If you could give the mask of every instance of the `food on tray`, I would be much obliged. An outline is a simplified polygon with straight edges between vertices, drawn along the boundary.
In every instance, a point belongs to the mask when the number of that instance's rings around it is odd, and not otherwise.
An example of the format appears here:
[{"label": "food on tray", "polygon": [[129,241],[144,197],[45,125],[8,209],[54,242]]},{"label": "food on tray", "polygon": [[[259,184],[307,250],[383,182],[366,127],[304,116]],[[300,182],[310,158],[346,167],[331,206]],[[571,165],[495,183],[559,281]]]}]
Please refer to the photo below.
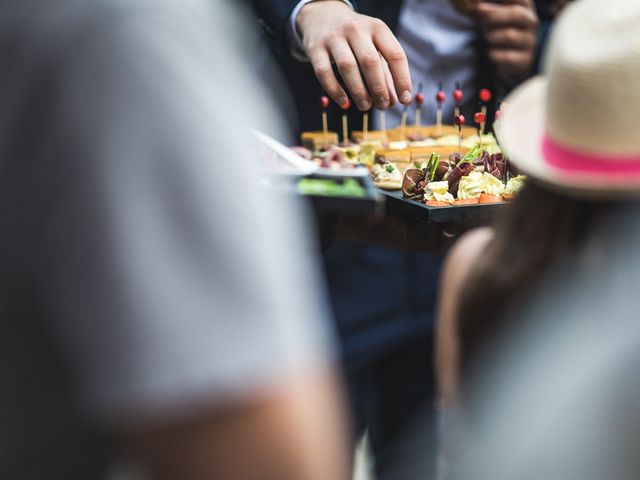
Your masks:
[{"label": "food on tray", "polygon": [[[410,140],[435,139],[450,135],[454,135],[458,138],[458,129],[456,126],[448,125],[442,125],[439,131],[437,125],[419,126],[407,126],[405,129],[406,138]],[[468,126],[462,126],[462,135],[464,139],[478,134],[475,128]],[[397,135],[401,135],[401,127],[392,131]]]},{"label": "food on tray", "polygon": [[[482,144],[483,149],[488,150],[490,149],[487,147],[497,147],[497,142],[493,134],[489,133],[480,137],[476,134],[466,137],[463,136],[462,145],[463,148],[471,148],[476,145]],[[452,135],[447,135],[436,139],[436,145],[454,147],[457,151],[459,144],[459,138],[457,134]]]},{"label": "food on tray", "polygon": [[290,149],[301,157],[307,160],[312,160],[313,158],[313,153],[310,149],[303,147],[297,146],[290,147]]},{"label": "food on tray", "polygon": [[449,165],[447,160],[440,160],[439,155],[433,154],[427,163],[423,164],[422,168],[413,168],[406,171],[402,184],[403,196],[413,199],[423,200],[425,191],[429,182],[441,182],[449,170]]},{"label": "food on tray", "polygon": [[387,139],[387,135],[386,131],[368,131],[365,139],[364,131],[352,131],[351,136],[354,142],[361,143],[365,141],[378,141],[382,143],[382,144],[386,143]]},{"label": "food on tray", "polygon": [[486,151],[481,151],[478,145],[462,156],[457,153],[450,154],[447,159],[440,159],[436,153],[432,154],[428,162],[407,170],[402,182],[403,197],[425,203],[429,206],[470,205],[481,203],[491,203],[502,202],[520,189],[523,183],[524,177],[520,176],[507,180],[509,175],[509,165],[505,157],[501,154],[491,154]]},{"label": "food on tray", "polygon": [[330,179],[304,178],[298,182],[297,189],[300,194],[337,197],[344,197],[361,198],[366,196],[366,192],[363,186],[357,180],[349,178],[342,180],[344,181]]},{"label": "food on tray", "polygon": [[355,168],[356,164],[348,160],[345,154],[341,149],[334,147],[326,151],[312,153],[312,152],[304,147],[290,147],[291,150],[295,152],[303,158],[311,160],[320,167],[334,170],[347,169],[351,169]]},{"label": "food on tray", "polygon": [[483,173],[477,170],[471,172],[467,175],[460,178],[457,196],[458,200],[476,200],[476,204],[483,191],[484,185]]},{"label": "food on tray", "polygon": [[498,197],[502,195],[504,191],[505,187],[504,183],[500,180],[490,173],[485,171],[483,174],[483,193],[490,196]]},{"label": "food on tray", "polygon": [[339,144],[338,133],[329,131],[326,135],[323,131],[313,131],[311,132],[303,132],[301,137],[302,145],[307,148],[315,152]]},{"label": "food on tray", "polygon": [[478,202],[479,204],[494,203],[500,203],[505,201],[502,195],[492,195],[484,193],[479,197]]},{"label": "food on tray", "polygon": [[355,144],[351,144],[347,145],[342,144],[336,147],[336,148],[342,152],[349,161],[357,163],[358,161],[358,157],[360,153],[361,149],[360,145]]},{"label": "food on tray", "polygon": [[524,185],[526,177],[523,175],[519,175],[510,179],[509,179],[506,185],[505,189],[503,193],[503,197],[507,200],[511,200],[514,198]]},{"label": "food on tray", "polygon": [[449,183],[445,180],[438,182],[431,182],[427,183],[424,195],[425,203],[430,206],[445,206],[452,205],[455,201],[454,197],[449,191]]},{"label": "food on tray", "polygon": [[415,148],[418,147],[432,147],[436,145],[437,145],[437,141],[435,139],[431,138],[423,138],[425,139],[414,140],[410,140],[408,141],[409,147]]},{"label": "food on tray", "polygon": [[399,190],[402,186],[403,176],[394,163],[385,163],[383,164],[377,163],[373,168],[371,173],[373,178],[374,184],[380,188],[391,190]]},{"label": "food on tray", "polygon": [[449,158],[454,162],[451,172],[447,175],[447,180],[449,183],[449,191],[455,196],[457,196],[460,181],[462,177],[467,176],[476,168],[474,162],[480,154],[479,148],[475,147],[468,152],[465,156],[458,160],[459,155],[454,154]]},{"label": "food on tray", "polygon": [[375,140],[368,140],[360,143],[360,152],[358,157],[358,161],[363,164],[370,167],[374,166],[376,152],[382,149],[382,142]]},{"label": "food on tray", "polygon": [[408,148],[409,144],[409,142],[405,140],[397,140],[393,141],[388,142],[388,148],[392,150],[403,150]]},{"label": "food on tray", "polygon": [[425,169],[408,169],[405,174],[402,183],[402,190],[404,198],[421,201],[424,195],[424,190],[426,187],[426,173]]},{"label": "food on tray", "polygon": [[411,165],[412,158],[409,151],[405,150],[398,150],[384,149],[382,150],[378,150],[375,155],[375,162],[379,164],[394,163],[401,172],[403,174]]}]

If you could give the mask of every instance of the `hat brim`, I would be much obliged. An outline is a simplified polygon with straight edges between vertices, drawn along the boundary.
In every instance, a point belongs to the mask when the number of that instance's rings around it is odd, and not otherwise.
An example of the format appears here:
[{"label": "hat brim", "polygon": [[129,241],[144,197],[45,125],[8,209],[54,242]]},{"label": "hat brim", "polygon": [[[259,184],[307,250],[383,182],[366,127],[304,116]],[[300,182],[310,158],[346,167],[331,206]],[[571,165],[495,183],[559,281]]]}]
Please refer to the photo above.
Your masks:
[{"label": "hat brim", "polygon": [[590,197],[640,196],[640,175],[621,175],[615,172],[586,173],[579,171],[570,171],[558,169],[549,163],[542,151],[543,140],[545,136],[547,79],[539,75],[524,83],[505,99],[506,107],[503,112],[496,132],[499,142],[512,163],[525,174],[533,180],[571,196]]}]

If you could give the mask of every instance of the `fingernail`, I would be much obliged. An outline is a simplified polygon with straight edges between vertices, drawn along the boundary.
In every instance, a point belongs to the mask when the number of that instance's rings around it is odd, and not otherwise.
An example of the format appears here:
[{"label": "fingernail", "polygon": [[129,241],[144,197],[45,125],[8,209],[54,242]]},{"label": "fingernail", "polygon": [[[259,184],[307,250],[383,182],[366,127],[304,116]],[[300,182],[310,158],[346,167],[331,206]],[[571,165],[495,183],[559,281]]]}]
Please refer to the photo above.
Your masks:
[{"label": "fingernail", "polygon": [[343,106],[348,102],[348,98],[343,96],[338,99],[338,104],[339,106]]},{"label": "fingernail", "polygon": [[412,96],[411,92],[407,90],[408,91],[403,92],[400,98],[401,102],[404,104],[408,104],[411,102]]},{"label": "fingernail", "polygon": [[379,97],[378,102],[379,100],[380,105],[384,107],[385,109],[389,104],[389,98],[385,97]]},{"label": "fingernail", "polygon": [[361,110],[370,110],[371,108],[371,104],[369,100],[363,100],[359,102],[358,105]]}]

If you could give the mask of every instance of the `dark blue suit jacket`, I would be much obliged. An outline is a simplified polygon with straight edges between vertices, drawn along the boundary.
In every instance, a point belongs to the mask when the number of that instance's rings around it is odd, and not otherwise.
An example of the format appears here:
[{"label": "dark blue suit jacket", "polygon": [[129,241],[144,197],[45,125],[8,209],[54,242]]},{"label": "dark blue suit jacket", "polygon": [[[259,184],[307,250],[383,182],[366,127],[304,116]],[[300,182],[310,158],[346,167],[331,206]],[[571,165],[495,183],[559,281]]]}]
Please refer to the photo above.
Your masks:
[{"label": "dark blue suit jacket", "polygon": [[[325,264],[337,325],[342,341],[347,367],[356,367],[418,335],[429,335],[433,327],[436,288],[442,258],[419,254],[405,253],[384,248],[347,243],[336,243],[325,253]],[[295,100],[296,110],[291,121],[300,131],[321,129],[318,101],[323,92],[310,67],[291,58],[287,42],[286,26],[292,11],[299,0],[250,0],[265,34],[288,82],[291,97]],[[402,2],[398,0],[359,0],[352,2],[360,12],[382,19],[394,32],[397,26]],[[478,42],[479,77],[476,84],[496,90],[497,86],[493,68],[484,55],[483,45]],[[545,35],[550,1],[538,0],[539,13],[543,20],[541,35]],[[341,113],[335,105],[329,110],[331,127],[338,129]],[[354,129],[360,129],[362,116],[354,107],[351,111],[350,126]]]}]

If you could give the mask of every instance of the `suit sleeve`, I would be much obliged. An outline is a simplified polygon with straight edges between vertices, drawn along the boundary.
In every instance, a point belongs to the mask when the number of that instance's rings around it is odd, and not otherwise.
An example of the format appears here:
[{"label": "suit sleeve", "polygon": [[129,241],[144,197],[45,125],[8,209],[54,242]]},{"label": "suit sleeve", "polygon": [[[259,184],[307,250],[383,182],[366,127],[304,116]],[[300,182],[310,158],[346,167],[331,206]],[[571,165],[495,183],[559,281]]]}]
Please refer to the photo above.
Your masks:
[{"label": "suit sleeve", "polygon": [[[271,38],[275,53],[282,58],[287,58],[290,54],[290,50],[288,42],[287,27],[292,13],[300,0],[247,0],[260,20],[258,20],[264,32]],[[351,3],[357,11],[357,1],[350,0]]]}]

